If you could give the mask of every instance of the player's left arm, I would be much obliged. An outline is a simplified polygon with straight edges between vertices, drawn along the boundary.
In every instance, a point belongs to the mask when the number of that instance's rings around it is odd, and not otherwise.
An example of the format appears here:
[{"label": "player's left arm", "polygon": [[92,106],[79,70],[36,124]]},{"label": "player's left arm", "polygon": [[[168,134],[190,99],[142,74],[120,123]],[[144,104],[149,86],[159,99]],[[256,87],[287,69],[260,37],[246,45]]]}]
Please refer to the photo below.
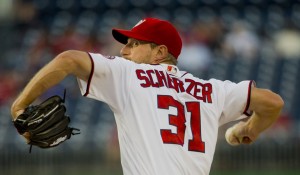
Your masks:
[{"label": "player's left arm", "polygon": [[282,109],[284,105],[284,102],[281,97],[277,94],[269,90],[252,87],[250,101],[249,109],[253,111],[253,114],[249,117],[247,121],[242,121],[238,123],[231,128],[228,129],[226,133],[226,138],[229,143],[233,145],[237,145],[242,143],[247,144],[254,142],[260,134],[268,128],[274,123],[275,123],[280,115]]}]

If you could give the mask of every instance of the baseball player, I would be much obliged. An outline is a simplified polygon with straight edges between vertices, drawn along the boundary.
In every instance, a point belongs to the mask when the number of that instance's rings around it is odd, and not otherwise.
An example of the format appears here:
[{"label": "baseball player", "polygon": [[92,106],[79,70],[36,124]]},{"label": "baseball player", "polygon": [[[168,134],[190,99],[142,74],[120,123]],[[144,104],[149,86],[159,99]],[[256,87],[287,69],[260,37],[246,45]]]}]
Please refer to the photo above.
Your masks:
[{"label": "baseball player", "polygon": [[[11,110],[13,118],[21,114],[28,105],[49,88],[57,84],[68,75],[76,75],[82,95],[86,97],[105,102],[109,105],[114,114],[118,130],[118,135],[120,146],[122,168],[125,175],[205,175],[209,174],[215,150],[219,126],[235,120],[246,119],[232,127],[228,137],[228,142],[232,144],[249,144],[255,141],[261,132],[268,128],[275,122],[279,115],[284,103],[280,96],[268,90],[256,88],[253,81],[244,81],[237,83],[213,79],[207,80],[200,79],[185,71],[180,71],[176,65],[182,46],[182,42],[179,34],[173,25],[167,21],[154,18],[145,18],[139,22],[130,30],[112,29],[113,38],[125,45],[120,52],[122,56],[106,56],[99,53],[88,53],[74,50],[66,51],[60,54],[36,74],[13,104]],[[189,58],[185,58],[187,62]]]}]

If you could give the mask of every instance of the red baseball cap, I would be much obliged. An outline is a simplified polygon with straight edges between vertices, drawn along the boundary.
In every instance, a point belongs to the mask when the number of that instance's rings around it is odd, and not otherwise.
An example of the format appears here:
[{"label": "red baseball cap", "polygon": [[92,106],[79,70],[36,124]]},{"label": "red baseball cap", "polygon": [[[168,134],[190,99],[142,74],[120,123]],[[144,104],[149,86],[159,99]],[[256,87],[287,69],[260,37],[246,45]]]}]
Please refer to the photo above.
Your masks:
[{"label": "red baseball cap", "polygon": [[167,21],[154,18],[145,18],[137,23],[131,30],[126,30],[113,28],[112,30],[112,34],[114,38],[118,41],[123,44],[127,44],[128,37],[129,38],[133,38],[139,40],[150,42],[160,45],[165,45],[168,49],[169,53],[171,53],[175,58],[179,58],[178,57],[181,52],[182,46],[182,41],[180,36],[178,32],[174,26],[169,22]]}]

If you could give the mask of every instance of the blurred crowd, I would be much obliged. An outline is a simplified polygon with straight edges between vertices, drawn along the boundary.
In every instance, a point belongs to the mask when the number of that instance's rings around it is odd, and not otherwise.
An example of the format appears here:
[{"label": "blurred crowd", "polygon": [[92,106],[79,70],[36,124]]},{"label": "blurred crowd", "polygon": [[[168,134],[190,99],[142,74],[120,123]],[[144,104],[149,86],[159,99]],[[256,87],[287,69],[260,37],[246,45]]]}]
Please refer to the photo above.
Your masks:
[{"label": "blurred crowd", "polygon": [[[296,108],[300,103],[297,99],[300,95],[297,91],[300,63],[300,1],[295,0],[190,0],[61,0],[0,0],[0,109],[7,109],[23,87],[38,70],[58,54],[69,49],[74,49],[92,52],[99,52],[105,55],[118,55],[121,45],[113,40],[111,33],[112,27],[129,29],[142,18],[148,16],[158,17],[169,20],[177,26],[182,36],[184,44],[182,52],[179,58],[179,68],[186,70],[204,79],[214,78],[223,79],[230,79],[236,76],[234,72],[228,76],[213,74],[215,68],[226,65],[223,69],[235,69],[239,67],[229,67],[233,64],[240,65],[246,65],[246,67],[240,67],[240,71],[247,69],[247,65],[260,65],[266,62],[265,66],[253,68],[245,79],[255,78],[259,86],[270,88],[280,94],[288,102],[277,128],[285,136],[300,131],[290,132],[290,126],[300,125],[300,116]],[[66,87],[73,95],[74,99],[81,98],[75,81],[69,81],[53,88],[52,93],[57,93]],[[272,76],[260,82],[260,76],[254,77],[261,72],[265,75],[273,71]],[[279,82],[273,86],[267,83],[273,79],[281,79],[285,76],[286,83]],[[290,82],[287,89],[283,89],[281,84],[286,85]],[[278,64],[287,65],[278,69]],[[270,64],[275,64],[276,68],[272,69]]]}]

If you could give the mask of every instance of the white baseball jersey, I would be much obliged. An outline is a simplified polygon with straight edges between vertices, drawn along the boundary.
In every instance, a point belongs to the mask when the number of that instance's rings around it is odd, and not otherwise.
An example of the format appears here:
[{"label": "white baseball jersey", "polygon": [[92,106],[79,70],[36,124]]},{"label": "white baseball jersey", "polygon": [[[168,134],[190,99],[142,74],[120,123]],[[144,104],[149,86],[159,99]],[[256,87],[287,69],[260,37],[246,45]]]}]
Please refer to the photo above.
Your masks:
[{"label": "white baseball jersey", "polygon": [[92,63],[92,69],[88,83],[79,79],[78,80],[82,95],[107,103],[113,111],[117,125],[121,156],[121,162],[124,175],[205,175],[209,174],[217,140],[218,128],[221,125],[231,121],[239,119],[243,114],[247,114],[252,81],[243,81],[237,84],[229,81],[221,81],[214,79],[206,81],[198,78],[186,72],[179,71],[177,67],[172,65],[162,64],[153,65],[147,64],[138,64],[120,57],[106,57],[99,54],[89,53]]}]

